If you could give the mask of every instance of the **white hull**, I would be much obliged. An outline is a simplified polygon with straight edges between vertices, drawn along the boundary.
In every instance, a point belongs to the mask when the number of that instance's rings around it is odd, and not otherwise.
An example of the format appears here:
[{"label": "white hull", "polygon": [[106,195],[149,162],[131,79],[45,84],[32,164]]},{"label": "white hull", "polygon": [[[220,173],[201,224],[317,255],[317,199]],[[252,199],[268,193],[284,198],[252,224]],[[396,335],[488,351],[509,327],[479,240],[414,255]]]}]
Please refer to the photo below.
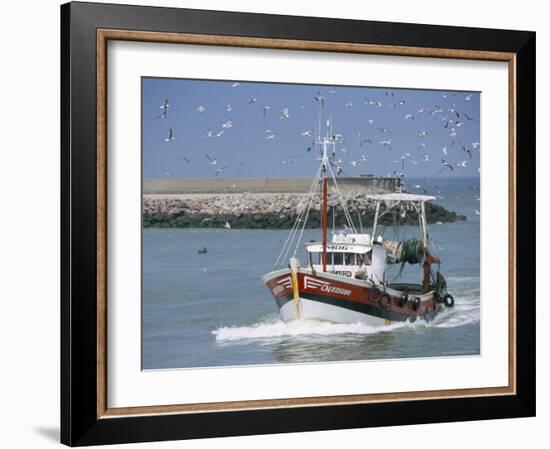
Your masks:
[{"label": "white hull", "polygon": [[[359,322],[374,326],[385,325],[385,320],[381,318],[323,303],[303,298],[299,298],[301,320],[310,320],[327,321],[337,323],[355,323]],[[280,308],[280,315],[282,320],[286,322],[292,321],[298,319],[296,301],[290,300]]]}]

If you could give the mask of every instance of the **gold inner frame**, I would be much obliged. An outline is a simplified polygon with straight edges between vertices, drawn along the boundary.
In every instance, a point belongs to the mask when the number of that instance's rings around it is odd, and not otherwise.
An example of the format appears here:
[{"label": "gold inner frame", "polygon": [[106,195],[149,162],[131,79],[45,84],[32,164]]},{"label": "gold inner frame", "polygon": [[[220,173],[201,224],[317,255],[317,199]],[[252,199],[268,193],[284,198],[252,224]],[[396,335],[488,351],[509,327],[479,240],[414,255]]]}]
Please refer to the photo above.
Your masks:
[{"label": "gold inner frame", "polygon": [[[516,259],[515,251],[516,233],[516,80],[516,54],[501,52],[363,44],[259,38],[231,36],[170,33],[104,29],[97,29],[97,36],[97,178],[97,403],[97,418],[108,418],[133,415],[145,415],[179,413],[196,413],[235,410],[334,405],[396,401],[506,395],[513,395],[516,391]],[[485,60],[507,62],[509,77],[509,142],[508,146],[509,158],[509,221],[508,225],[509,235],[508,243],[509,263],[509,323],[508,386],[496,387],[370,394],[292,398],[187,404],[108,408],[107,395],[107,264],[107,60],[107,42],[110,40],[241,47],[370,54],[418,57]]]}]

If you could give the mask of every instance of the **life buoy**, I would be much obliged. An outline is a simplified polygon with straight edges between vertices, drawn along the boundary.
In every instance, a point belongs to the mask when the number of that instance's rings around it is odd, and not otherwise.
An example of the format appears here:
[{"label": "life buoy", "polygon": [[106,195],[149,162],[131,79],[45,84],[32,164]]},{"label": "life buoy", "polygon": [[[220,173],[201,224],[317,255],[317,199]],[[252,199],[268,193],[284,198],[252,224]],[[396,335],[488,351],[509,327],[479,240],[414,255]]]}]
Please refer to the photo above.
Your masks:
[{"label": "life buoy", "polygon": [[452,295],[451,294],[447,294],[443,297],[443,301],[446,307],[450,307],[449,308],[454,306],[454,299]]},{"label": "life buoy", "polygon": [[387,309],[389,308],[391,304],[391,300],[390,296],[386,293],[382,293],[377,300],[379,306]]}]

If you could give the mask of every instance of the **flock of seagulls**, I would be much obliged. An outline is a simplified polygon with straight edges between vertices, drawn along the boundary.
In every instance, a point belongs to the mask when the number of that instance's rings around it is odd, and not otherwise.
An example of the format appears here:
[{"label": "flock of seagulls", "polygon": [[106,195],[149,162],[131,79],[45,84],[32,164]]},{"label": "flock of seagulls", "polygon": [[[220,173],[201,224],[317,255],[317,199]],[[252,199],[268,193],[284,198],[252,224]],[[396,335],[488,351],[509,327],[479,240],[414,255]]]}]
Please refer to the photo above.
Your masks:
[{"label": "flock of seagulls", "polygon": [[[396,90],[387,90],[363,98],[363,105],[347,100],[341,105],[348,109],[358,110],[364,117],[358,119],[359,126],[364,127],[351,134],[334,133],[331,138],[342,147],[332,154],[331,163],[338,175],[349,175],[347,169],[365,169],[368,165],[367,161],[386,157],[388,174],[405,175],[407,167],[428,163],[434,176],[443,173],[457,173],[467,168],[474,158],[473,153],[480,151],[480,142],[468,142],[462,137],[464,128],[477,125],[479,119],[463,111],[465,103],[471,101],[473,94],[456,92],[440,94],[442,104],[433,104],[411,110],[409,103],[418,105],[418,100],[410,103],[406,97],[406,91]],[[268,119],[277,109],[280,121],[292,121],[291,107],[285,105],[279,108],[266,104],[262,104],[257,96],[248,96],[244,106],[259,108],[260,113],[266,124],[272,122]],[[407,150],[398,155],[393,154],[397,148],[403,147],[402,126],[395,119],[389,124],[387,117],[376,113],[390,107],[396,113],[401,112],[403,123],[410,122],[408,126],[418,123],[416,138],[408,139]],[[221,124],[202,131],[204,139],[221,139],[235,127],[248,127],[249,123],[241,123],[228,116]],[[311,97],[311,102],[327,115],[325,108],[336,103],[335,88],[317,90]],[[217,158],[203,153],[208,164],[213,169],[212,176],[218,177],[231,168],[237,173],[246,171],[246,163],[240,162],[219,166]],[[310,141],[304,147],[305,153],[310,153],[315,147],[316,130],[306,129],[299,134]],[[160,102],[160,114],[155,117],[165,121],[171,114],[170,100],[166,98]],[[176,139],[174,129],[169,126],[163,142],[173,146]],[[266,141],[277,140],[277,135],[270,127],[264,127],[263,136]],[[208,118],[209,113],[205,104],[194,104],[194,112]],[[191,165],[196,158],[188,153],[176,155],[178,159]],[[291,165],[299,155],[285,156],[281,161],[281,165]],[[224,102],[226,114],[236,110],[232,104]],[[448,140],[444,146],[437,147],[441,142],[441,133],[446,134]],[[231,88],[239,88],[240,82],[233,82]],[[300,109],[306,109],[308,104],[300,104]],[[399,164],[400,167],[392,168],[390,164]],[[171,172],[164,172],[165,176],[169,176]],[[286,149],[280,148],[281,154]]]}]

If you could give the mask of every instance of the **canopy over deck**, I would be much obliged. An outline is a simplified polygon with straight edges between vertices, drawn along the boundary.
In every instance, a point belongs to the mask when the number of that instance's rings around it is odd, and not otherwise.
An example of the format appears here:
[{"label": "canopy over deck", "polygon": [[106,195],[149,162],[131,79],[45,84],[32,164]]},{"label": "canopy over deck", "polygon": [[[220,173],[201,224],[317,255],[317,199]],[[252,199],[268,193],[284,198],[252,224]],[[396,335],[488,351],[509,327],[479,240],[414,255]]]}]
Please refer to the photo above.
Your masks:
[{"label": "canopy over deck", "polygon": [[436,197],[427,195],[422,195],[407,193],[388,193],[384,194],[379,194],[367,195],[367,198],[370,199],[380,201],[413,201],[424,202],[434,200],[436,199]]}]

